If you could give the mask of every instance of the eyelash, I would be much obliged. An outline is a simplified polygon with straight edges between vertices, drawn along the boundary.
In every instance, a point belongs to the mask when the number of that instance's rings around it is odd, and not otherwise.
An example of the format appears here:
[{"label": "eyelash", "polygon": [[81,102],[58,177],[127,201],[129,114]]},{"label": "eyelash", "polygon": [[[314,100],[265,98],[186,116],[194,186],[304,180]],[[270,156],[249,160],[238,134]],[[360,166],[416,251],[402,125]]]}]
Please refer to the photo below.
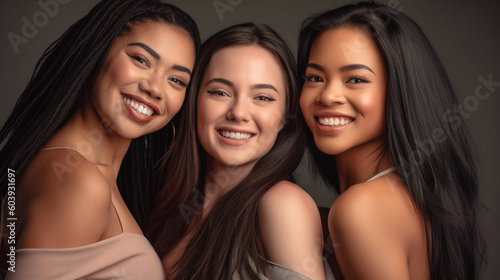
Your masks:
[{"label": "eyelash", "polygon": [[218,90],[207,90],[208,93],[212,95],[224,96],[228,96],[230,95],[226,93],[226,92]]},{"label": "eyelash", "polygon": [[[148,59],[141,55],[128,55],[143,65],[149,68],[149,64]],[[184,87],[187,87],[187,83],[184,82],[181,78],[177,77],[168,78],[168,80],[169,80],[176,84],[180,85]]]},{"label": "eyelash", "polygon": [[145,57],[141,55],[129,55],[129,56],[137,61],[143,65],[149,68],[149,62],[146,57]]},{"label": "eyelash", "polygon": [[184,87],[187,87],[187,85],[181,78],[177,77],[171,77],[173,78],[169,78],[167,79],[175,83]]},{"label": "eyelash", "polygon": [[[219,90],[207,90],[208,93],[212,95],[223,96],[229,96],[229,94],[223,91]],[[262,101],[269,102],[276,101],[276,99],[267,96],[261,95],[260,95],[256,97],[257,100]]]},{"label": "eyelash", "polygon": [[260,101],[264,101],[269,102],[276,101],[276,99],[266,96],[260,95],[261,96],[257,96],[256,99]]},{"label": "eyelash", "polygon": [[[354,84],[365,83],[370,83],[370,81],[368,81],[365,77],[361,77],[359,76],[357,77],[352,77],[347,80],[346,83]],[[353,80],[357,82],[350,82],[348,81],[353,81]]]},{"label": "eyelash", "polygon": [[[307,75],[309,76],[303,75],[303,79],[307,82],[311,82],[315,83],[319,82],[323,82],[323,81],[320,77],[313,75]],[[315,81],[311,80],[313,79],[317,79]]]},{"label": "eyelash", "polygon": [[[363,83],[370,83],[370,81],[364,77],[363,77],[357,76],[359,77],[352,77],[347,80],[346,83],[354,84]],[[313,75],[305,76],[304,74],[303,78],[306,82],[310,82],[314,83],[323,82],[323,79],[317,76]],[[349,82],[351,81],[356,81],[354,82]]]}]

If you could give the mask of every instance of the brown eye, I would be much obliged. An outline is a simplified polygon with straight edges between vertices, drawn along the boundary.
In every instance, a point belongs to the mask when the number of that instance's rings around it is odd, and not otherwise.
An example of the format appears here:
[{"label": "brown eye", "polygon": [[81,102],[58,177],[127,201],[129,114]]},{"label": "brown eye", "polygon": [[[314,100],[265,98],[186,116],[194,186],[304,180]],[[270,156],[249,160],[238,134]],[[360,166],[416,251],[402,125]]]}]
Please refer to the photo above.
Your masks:
[{"label": "brown eye", "polygon": [[169,78],[169,80],[176,84],[180,85],[184,87],[187,87],[187,85],[183,80],[176,77],[171,77],[173,78]]},{"label": "brown eye", "polygon": [[368,83],[370,82],[366,80],[361,78],[352,78],[348,80],[347,79],[346,83],[356,84],[361,83]]},{"label": "brown eye", "polygon": [[149,64],[147,59],[144,56],[140,55],[129,55],[129,56],[143,65],[149,68]]},{"label": "brown eye", "polygon": [[307,76],[304,76],[304,80],[308,82],[316,83],[320,82],[324,82],[323,79],[317,76],[311,75]]},{"label": "brown eye", "polygon": [[258,100],[261,101],[276,101],[276,99],[265,96],[259,96],[255,98]]},{"label": "brown eye", "polygon": [[210,91],[212,90],[207,90],[208,93],[212,95],[221,96],[229,96],[228,94],[222,91],[216,90]]}]

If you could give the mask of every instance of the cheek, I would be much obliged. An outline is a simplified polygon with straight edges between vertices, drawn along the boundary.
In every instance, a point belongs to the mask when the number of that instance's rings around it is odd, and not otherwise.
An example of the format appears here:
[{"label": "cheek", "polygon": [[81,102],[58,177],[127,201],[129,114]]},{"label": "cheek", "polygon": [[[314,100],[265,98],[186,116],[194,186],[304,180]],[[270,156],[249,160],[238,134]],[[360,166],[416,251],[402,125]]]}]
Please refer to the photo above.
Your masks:
[{"label": "cheek", "polygon": [[305,116],[306,110],[305,110],[307,102],[306,101],[305,93],[302,93],[299,100],[299,104],[302,112]]},{"label": "cheek", "polygon": [[113,95],[121,86],[129,84],[135,77],[135,73],[128,65],[128,64],[122,61],[114,61],[113,63],[105,65],[102,70],[95,83],[93,92],[99,95],[93,100],[97,100],[105,101],[114,98]]},{"label": "cheek", "polygon": [[377,135],[383,131],[385,123],[385,103],[386,101],[385,96],[385,91],[378,91],[380,92],[364,95],[359,97],[357,104],[359,105],[359,110],[365,120],[365,124],[370,125],[365,129],[372,131],[377,134]]},{"label": "cheek", "polygon": [[303,91],[300,98],[300,105],[301,111],[308,126],[308,127],[312,129],[312,127],[314,124],[314,115],[313,117],[314,112],[312,111],[311,107],[314,102],[314,97],[312,94],[308,93],[305,91]]},{"label": "cheek", "polygon": [[176,114],[178,113],[182,106],[185,98],[185,93],[176,92],[169,98],[168,99],[167,103],[167,107],[169,110],[169,116],[172,117]]},{"label": "cheek", "polygon": [[363,115],[367,116],[376,117],[384,115],[385,108],[386,96],[385,91],[381,90],[376,91],[378,92],[370,92],[365,94],[359,95],[356,102],[359,106],[360,111],[362,111]]},{"label": "cheek", "polygon": [[202,98],[198,98],[197,107],[197,125],[200,129],[200,127],[205,127],[209,125],[215,121],[215,116],[218,111],[220,111],[220,104],[214,104],[214,102],[210,102],[210,101]]},{"label": "cheek", "polygon": [[309,91],[304,89],[301,94],[299,103],[302,113],[306,116],[308,112],[308,108],[311,106],[314,101],[314,95],[310,92]]},{"label": "cheek", "polygon": [[111,81],[115,82],[119,84],[121,83],[125,83],[136,76],[136,73],[127,61],[121,59],[117,59],[110,64],[109,64],[107,68],[101,72],[107,76],[109,80],[110,81]]},{"label": "cheek", "polygon": [[207,140],[210,136],[209,131],[214,127],[215,123],[219,117],[224,115],[221,104],[213,104],[215,103],[210,101],[199,97],[197,105],[197,126],[198,136],[204,148]]},{"label": "cheek", "polygon": [[280,130],[282,126],[286,121],[285,119],[284,108],[277,108],[273,110],[267,110],[258,115],[258,119],[262,133],[266,135],[271,139],[275,139]]}]

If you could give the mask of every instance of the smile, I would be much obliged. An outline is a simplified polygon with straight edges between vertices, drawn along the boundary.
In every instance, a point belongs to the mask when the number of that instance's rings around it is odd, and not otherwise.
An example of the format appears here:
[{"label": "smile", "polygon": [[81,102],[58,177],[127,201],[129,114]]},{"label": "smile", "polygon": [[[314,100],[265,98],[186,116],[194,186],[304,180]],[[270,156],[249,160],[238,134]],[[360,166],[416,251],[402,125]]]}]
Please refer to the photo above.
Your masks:
[{"label": "smile", "polygon": [[143,115],[150,116],[152,116],[154,112],[155,111],[148,106],[142,103],[140,103],[137,101],[132,100],[129,98],[125,96],[123,96],[124,101],[134,109],[134,110]]},{"label": "smile", "polygon": [[321,125],[330,126],[341,126],[346,125],[352,122],[354,120],[350,118],[340,117],[333,117],[319,118],[318,116],[318,121]]},{"label": "smile", "polygon": [[252,134],[240,132],[227,131],[223,130],[219,130],[219,134],[224,137],[227,138],[239,140],[246,140],[252,137],[254,135]]}]

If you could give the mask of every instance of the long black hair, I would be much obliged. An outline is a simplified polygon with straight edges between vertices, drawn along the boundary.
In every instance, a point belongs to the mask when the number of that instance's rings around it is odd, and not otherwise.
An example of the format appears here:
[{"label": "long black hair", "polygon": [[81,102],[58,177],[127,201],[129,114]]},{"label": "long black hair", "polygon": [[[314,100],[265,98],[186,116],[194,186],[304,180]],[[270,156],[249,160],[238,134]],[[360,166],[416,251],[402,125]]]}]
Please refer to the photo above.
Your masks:
[{"label": "long black hair", "polygon": [[264,250],[260,237],[257,212],[260,199],[272,186],[283,180],[292,180],[292,174],[302,157],[303,151],[303,137],[296,119],[300,115],[296,65],[293,55],[287,45],[274,30],[267,26],[248,23],[229,27],[213,35],[202,45],[198,63],[193,75],[186,111],[183,112],[182,121],[186,123],[182,128],[165,163],[165,186],[156,201],[156,208],[151,212],[145,233],[161,257],[165,257],[180,241],[186,235],[190,223],[199,223],[202,212],[207,155],[197,139],[196,126],[196,100],[205,70],[215,52],[226,47],[241,45],[253,45],[261,47],[272,53],[282,68],[286,92],[286,124],[278,134],[276,141],[270,152],[261,158],[247,176],[231,190],[219,199],[196,230],[183,255],[175,267],[178,279],[230,279],[235,271],[246,271],[254,280],[259,278],[251,267],[256,267],[259,272],[265,274]]},{"label": "long black hair", "polygon": [[[397,168],[398,173],[406,184],[415,205],[425,220],[430,273],[432,279],[478,279],[484,258],[484,243],[477,224],[478,200],[478,182],[474,152],[471,136],[465,125],[464,119],[458,114],[453,114],[450,109],[457,103],[457,98],[444,68],[432,46],[419,26],[405,14],[384,5],[372,2],[361,2],[325,12],[307,19],[303,24],[300,35],[298,53],[298,68],[300,74],[304,74],[312,45],[316,38],[326,30],[342,26],[362,27],[376,43],[385,65],[387,82],[386,119],[385,129],[386,149]],[[319,172],[325,180],[338,187],[335,161],[334,157],[321,153],[316,147],[309,131],[308,145]]]},{"label": "long black hair", "polygon": [[[74,24],[58,39],[50,45],[36,65],[32,78],[17,102],[11,114],[0,131],[0,144],[5,144],[0,151],[0,166],[1,170],[13,169],[19,177],[43,145],[74,115],[85,92],[85,88],[91,86],[98,75],[110,49],[116,38],[129,30],[132,25],[150,20],[155,21],[163,21],[183,29],[190,34],[197,52],[200,45],[199,33],[196,24],[189,15],[172,5],[155,0],[102,0],[87,15]],[[154,192],[150,187],[152,183],[152,165],[164,154],[169,142],[170,126],[166,127],[154,133],[133,140],[120,168],[118,183],[127,204],[139,223],[145,215],[147,204]],[[2,198],[6,192],[6,184],[2,184],[1,192]],[[6,172],[2,172],[1,182],[6,182]],[[173,122],[178,122],[175,117]]]}]

